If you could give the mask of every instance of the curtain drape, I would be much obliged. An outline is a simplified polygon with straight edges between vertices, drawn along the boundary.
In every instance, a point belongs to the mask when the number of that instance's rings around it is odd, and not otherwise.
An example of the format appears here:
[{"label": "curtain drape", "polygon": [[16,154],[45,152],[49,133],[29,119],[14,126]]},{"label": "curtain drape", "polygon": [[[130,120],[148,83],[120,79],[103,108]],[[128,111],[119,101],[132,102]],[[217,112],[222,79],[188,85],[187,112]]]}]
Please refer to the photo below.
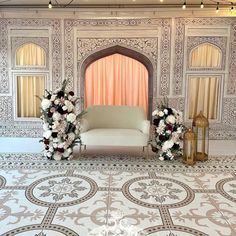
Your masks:
[{"label": "curtain drape", "polygon": [[91,64],[87,69],[85,75],[85,107],[93,105],[123,105],[138,106],[143,107],[146,114],[148,109],[148,72],[145,66],[141,63],[136,60],[120,54],[114,54],[98,60]]},{"label": "curtain drape", "polygon": [[45,52],[43,48],[35,44],[31,43],[27,44],[26,44],[19,48],[16,52],[16,65],[19,66],[45,66],[46,64],[46,57]]},{"label": "curtain drape", "polygon": [[195,117],[200,111],[203,111],[204,116],[205,116],[209,119],[215,119],[217,118],[217,114],[219,98],[219,87],[220,79],[217,77],[190,77],[189,80],[189,117],[191,119]]},{"label": "curtain drape", "polygon": [[27,76],[23,75],[25,76],[17,76],[17,113],[18,117],[39,117],[40,115],[40,99],[35,96],[43,97],[45,86],[45,76]]},{"label": "curtain drape", "polygon": [[219,49],[215,46],[211,45],[207,43],[203,43],[205,44],[200,45],[194,49],[193,49],[191,54],[190,57],[190,67],[207,67],[216,68],[220,67],[221,63],[221,54],[220,49]]}]

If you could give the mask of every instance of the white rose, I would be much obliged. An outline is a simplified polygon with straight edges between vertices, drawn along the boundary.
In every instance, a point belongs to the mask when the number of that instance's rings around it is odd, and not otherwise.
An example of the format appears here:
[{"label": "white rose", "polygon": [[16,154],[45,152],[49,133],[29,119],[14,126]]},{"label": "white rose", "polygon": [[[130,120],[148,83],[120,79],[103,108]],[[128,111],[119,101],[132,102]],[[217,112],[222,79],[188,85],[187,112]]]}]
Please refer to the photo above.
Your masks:
[{"label": "white rose", "polygon": [[179,111],[178,114],[181,118],[183,116],[183,112]]},{"label": "white rose", "polygon": [[152,113],[152,116],[154,116],[158,114],[158,110],[154,110]]},{"label": "white rose", "polygon": [[58,146],[58,148],[63,148],[64,147],[64,143],[60,143]]},{"label": "white rose", "polygon": [[69,108],[65,105],[62,107],[63,111],[65,111]]},{"label": "white rose", "polygon": [[41,106],[43,110],[45,110],[49,108],[51,104],[51,101],[47,99],[43,99],[41,103]]},{"label": "white rose", "polygon": [[175,114],[177,114],[178,113],[176,109],[172,108],[172,112]]},{"label": "white rose", "polygon": [[159,123],[159,127],[161,127],[165,128],[165,124],[164,120],[161,120]]},{"label": "white rose", "polygon": [[76,136],[77,135],[79,134],[79,130],[77,128],[75,131]]},{"label": "white rose", "polygon": [[173,147],[172,146],[174,145],[174,142],[171,140],[167,140],[169,141],[165,141],[162,147],[162,151],[165,152],[169,149]]},{"label": "white rose", "polygon": [[76,119],[76,115],[72,113],[71,112],[68,116],[67,114],[67,121],[73,123]]},{"label": "white rose", "polygon": [[166,119],[167,123],[174,124],[175,124],[175,117],[173,115],[169,115],[169,117],[168,115]]},{"label": "white rose", "polygon": [[66,105],[69,112],[70,112],[74,109],[74,105],[69,101],[67,100],[65,101],[65,105]]},{"label": "white rose", "polygon": [[167,152],[167,156],[171,157],[169,158],[173,157],[173,155],[170,150]]},{"label": "white rose", "polygon": [[53,143],[58,143],[59,139],[57,138],[53,138]]},{"label": "white rose", "polygon": [[168,114],[168,110],[166,109],[164,109],[164,113],[167,114]]},{"label": "white rose", "polygon": [[178,134],[182,133],[182,128],[180,127],[177,128],[177,133],[180,133]]},{"label": "white rose", "polygon": [[164,116],[164,112],[163,111],[159,111],[161,112],[158,112],[158,116],[163,117]]},{"label": "white rose", "polygon": [[56,121],[60,120],[61,116],[62,115],[58,112],[54,112],[52,118],[54,118],[52,119]]},{"label": "white rose", "polygon": [[54,160],[58,160],[56,161],[61,160],[61,155],[60,155],[57,153],[56,152],[53,156]]},{"label": "white rose", "polygon": [[56,99],[56,95],[52,95],[50,100],[53,101]]},{"label": "white rose", "polygon": [[53,143],[53,148],[57,148],[58,146],[58,144],[57,143]]},{"label": "white rose", "polygon": [[44,123],[43,126],[43,130],[46,131],[49,129],[49,125],[46,123]]},{"label": "white rose", "polygon": [[59,125],[59,123],[56,119],[56,122],[55,120],[52,126],[52,129],[55,130],[56,130]]},{"label": "white rose", "polygon": [[71,142],[73,142],[75,138],[75,134],[71,132],[71,133],[68,134],[68,140]]},{"label": "white rose", "polygon": [[55,151],[54,150],[54,149],[51,145],[49,148],[50,153],[51,152]]},{"label": "white rose", "polygon": [[161,156],[160,155],[159,160],[163,161],[165,159],[163,158],[165,157]]},{"label": "white rose", "polygon": [[49,153],[45,150],[44,150],[43,154],[46,158],[47,157],[47,153]]},{"label": "white rose", "polygon": [[44,132],[43,135],[44,138],[49,139],[51,137],[52,131],[50,130],[48,130]]},{"label": "white rose", "polygon": [[51,157],[52,155],[52,153],[51,152],[47,152],[47,157]]},{"label": "white rose", "polygon": [[63,154],[64,157],[69,157],[70,153],[68,150],[69,149],[65,149],[64,153]]},{"label": "white rose", "polygon": [[58,105],[60,102],[59,98],[58,100],[57,98],[54,102],[55,105]]}]

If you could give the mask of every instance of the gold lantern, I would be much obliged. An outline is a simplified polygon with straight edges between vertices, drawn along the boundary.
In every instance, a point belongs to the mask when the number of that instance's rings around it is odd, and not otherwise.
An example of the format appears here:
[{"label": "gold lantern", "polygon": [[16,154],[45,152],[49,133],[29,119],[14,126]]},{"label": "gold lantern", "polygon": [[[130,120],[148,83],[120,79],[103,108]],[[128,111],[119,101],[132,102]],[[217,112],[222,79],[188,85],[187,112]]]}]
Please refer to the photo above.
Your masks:
[{"label": "gold lantern", "polygon": [[194,165],[196,162],[196,148],[195,135],[192,129],[188,129],[184,134],[183,147],[183,162],[186,164],[190,165]]},{"label": "gold lantern", "polygon": [[193,120],[193,130],[195,134],[196,146],[196,160],[199,161],[204,161],[208,160],[209,142],[209,123],[207,118],[203,115],[202,111],[200,111],[200,112]]}]

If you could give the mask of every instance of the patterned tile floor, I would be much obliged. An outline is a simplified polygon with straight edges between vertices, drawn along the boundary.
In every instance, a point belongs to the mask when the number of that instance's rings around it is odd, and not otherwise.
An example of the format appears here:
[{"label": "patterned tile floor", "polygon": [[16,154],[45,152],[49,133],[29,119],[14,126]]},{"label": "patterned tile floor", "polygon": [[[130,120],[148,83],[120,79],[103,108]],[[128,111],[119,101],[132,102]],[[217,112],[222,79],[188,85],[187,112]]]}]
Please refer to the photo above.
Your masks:
[{"label": "patterned tile floor", "polygon": [[147,160],[141,153],[99,153],[86,151],[79,157],[71,161],[63,161],[59,162],[46,160],[40,153],[6,153],[0,154],[0,236],[7,236],[92,236],[141,236],[145,235],[156,236],[236,236],[236,156],[212,156],[206,163],[198,163],[193,167],[186,166],[179,160],[172,162],[160,162],[152,153]]}]

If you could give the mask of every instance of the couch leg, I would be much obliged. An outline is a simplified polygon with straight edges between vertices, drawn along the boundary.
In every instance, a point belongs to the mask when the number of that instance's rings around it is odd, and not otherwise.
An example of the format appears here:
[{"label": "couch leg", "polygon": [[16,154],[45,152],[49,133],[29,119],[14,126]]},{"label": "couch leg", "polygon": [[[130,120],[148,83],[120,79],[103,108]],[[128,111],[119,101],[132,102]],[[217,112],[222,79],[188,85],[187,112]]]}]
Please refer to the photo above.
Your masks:
[{"label": "couch leg", "polygon": [[[147,145],[148,146],[143,146],[143,151],[145,155],[145,159],[146,157],[148,160],[149,156],[149,146]],[[145,149],[146,147],[146,151],[145,153]]]}]

